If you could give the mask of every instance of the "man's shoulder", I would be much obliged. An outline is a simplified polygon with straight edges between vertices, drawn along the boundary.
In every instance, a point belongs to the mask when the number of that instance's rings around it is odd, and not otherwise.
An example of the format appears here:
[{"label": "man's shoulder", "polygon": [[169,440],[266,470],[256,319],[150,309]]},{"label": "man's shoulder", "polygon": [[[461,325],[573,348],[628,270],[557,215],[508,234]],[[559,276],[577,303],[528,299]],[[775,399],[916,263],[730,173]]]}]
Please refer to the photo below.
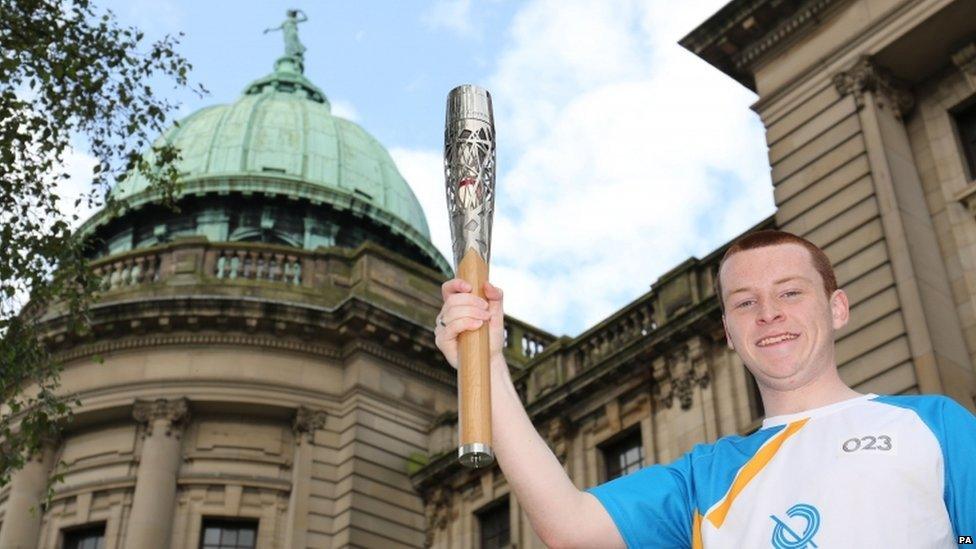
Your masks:
[{"label": "man's shoulder", "polygon": [[699,464],[717,459],[725,461],[730,457],[737,459],[747,459],[757,452],[765,442],[781,430],[784,426],[777,426],[772,428],[761,429],[745,435],[734,434],[724,436],[711,443],[697,444],[687,454],[691,461]]},{"label": "man's shoulder", "polygon": [[878,396],[871,401],[907,409],[913,411],[918,417],[935,435],[941,439],[947,431],[953,431],[957,429],[971,430],[976,424],[976,418],[971,411],[952,398],[945,395],[899,395],[895,396]]},{"label": "man's shoulder", "polygon": [[912,410],[924,417],[933,415],[954,414],[959,412],[970,413],[953,398],[939,394],[928,394],[926,395],[877,395],[869,401]]}]

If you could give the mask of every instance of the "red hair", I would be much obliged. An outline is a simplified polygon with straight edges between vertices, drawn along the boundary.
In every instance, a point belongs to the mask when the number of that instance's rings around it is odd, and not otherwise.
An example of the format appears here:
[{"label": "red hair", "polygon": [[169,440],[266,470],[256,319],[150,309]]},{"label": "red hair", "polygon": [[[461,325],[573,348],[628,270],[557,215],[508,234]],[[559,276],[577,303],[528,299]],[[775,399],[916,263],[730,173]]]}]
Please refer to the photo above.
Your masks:
[{"label": "red hair", "polygon": [[794,244],[802,246],[810,253],[812,264],[822,279],[825,293],[828,299],[838,287],[833,267],[823,250],[804,238],[783,231],[767,229],[747,234],[739,238],[731,244],[720,261],[715,278],[715,289],[721,308],[724,314],[724,303],[720,275],[722,267],[727,259],[737,253],[748,250],[784,244]]}]

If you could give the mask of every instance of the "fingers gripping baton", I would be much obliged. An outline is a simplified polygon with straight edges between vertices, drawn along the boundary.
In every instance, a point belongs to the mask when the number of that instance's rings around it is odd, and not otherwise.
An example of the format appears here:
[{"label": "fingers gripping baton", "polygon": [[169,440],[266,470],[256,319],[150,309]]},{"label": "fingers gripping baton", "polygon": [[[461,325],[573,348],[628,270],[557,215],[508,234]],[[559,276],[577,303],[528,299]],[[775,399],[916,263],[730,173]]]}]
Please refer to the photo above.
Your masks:
[{"label": "fingers gripping baton", "polygon": [[[445,180],[456,273],[471,286],[474,294],[484,299],[484,285],[487,280],[495,186],[495,139],[491,97],[487,90],[471,85],[461,85],[448,94],[445,133]],[[474,468],[490,465],[494,461],[491,430],[490,358],[488,322],[476,330],[463,332],[459,337],[460,362],[458,372],[459,408],[459,463]]]}]

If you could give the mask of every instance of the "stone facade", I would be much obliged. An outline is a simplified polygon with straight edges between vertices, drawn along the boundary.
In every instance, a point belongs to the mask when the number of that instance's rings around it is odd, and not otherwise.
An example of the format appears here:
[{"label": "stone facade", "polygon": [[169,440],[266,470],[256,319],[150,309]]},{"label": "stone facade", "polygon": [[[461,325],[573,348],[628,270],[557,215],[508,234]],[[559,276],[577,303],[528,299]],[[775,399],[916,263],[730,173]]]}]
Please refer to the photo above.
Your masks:
[{"label": "stone facade", "polygon": [[[61,548],[65,533],[80,525],[103,524],[106,548],[198,548],[204,518],[249,518],[257,527],[257,547],[420,547],[425,541],[424,502],[409,481],[408,466],[427,452],[429,427],[438,417],[456,410],[453,372],[433,346],[432,328],[443,274],[370,244],[356,250],[328,249],[310,252],[262,243],[212,243],[203,238],[190,238],[99,260],[94,265],[104,276],[103,292],[95,311],[92,334],[85,340],[67,339],[53,317],[49,337],[66,362],[61,385],[80,399],[74,421],[57,444],[22,471],[2,493],[2,536],[17,534],[11,547]],[[27,503],[38,506],[48,473],[63,472],[50,507],[32,516]],[[246,257],[236,277],[218,276],[218,259],[230,249]],[[300,275],[285,278],[281,265],[301,263]],[[37,517],[34,527],[14,528],[24,517]]]},{"label": "stone facade", "polygon": [[[217,242],[194,236],[100,258],[93,265],[104,281],[91,335],[77,341],[66,336],[55,315],[48,319],[50,342],[66,363],[62,387],[82,400],[74,422],[59,441],[51,441],[0,493],[0,546],[58,549],[72,527],[103,524],[106,548],[198,548],[206,519],[247,519],[257,526],[256,548],[395,547],[469,548],[481,544],[483,512],[507,502],[509,540],[513,547],[542,547],[497,468],[469,471],[456,465],[456,388],[453,373],[434,347],[431,330],[444,274],[369,241],[355,250],[333,247],[314,250],[252,242]],[[778,227],[803,235],[825,249],[852,301],[852,320],[837,338],[841,377],[862,393],[946,393],[973,410],[976,406],[976,184],[963,154],[955,117],[976,100],[976,4],[963,0],[819,0],[788,2],[734,0],[681,41],[684,46],[759,94],[755,109],[765,126],[777,213],[755,228]],[[622,440],[637,440],[644,464],[670,462],[698,443],[757,429],[763,413],[753,380],[725,342],[712,284],[724,246],[701,259],[691,258],[658,279],[647,293],[578,336],[557,338],[511,317],[506,320],[506,356],[530,416],[578,488],[606,481],[608,449]],[[64,473],[49,507],[39,507],[45,480],[56,471]]]}]

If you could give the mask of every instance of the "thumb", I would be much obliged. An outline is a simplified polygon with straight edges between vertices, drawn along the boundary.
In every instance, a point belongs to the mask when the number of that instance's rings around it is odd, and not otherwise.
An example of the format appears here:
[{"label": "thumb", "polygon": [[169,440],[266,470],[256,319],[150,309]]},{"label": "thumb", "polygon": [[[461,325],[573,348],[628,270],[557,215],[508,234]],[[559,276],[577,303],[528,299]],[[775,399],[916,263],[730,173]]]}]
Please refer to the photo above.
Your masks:
[{"label": "thumb", "polygon": [[503,291],[499,288],[486,281],[484,286],[485,294],[485,298],[490,301],[502,301],[503,297]]}]

